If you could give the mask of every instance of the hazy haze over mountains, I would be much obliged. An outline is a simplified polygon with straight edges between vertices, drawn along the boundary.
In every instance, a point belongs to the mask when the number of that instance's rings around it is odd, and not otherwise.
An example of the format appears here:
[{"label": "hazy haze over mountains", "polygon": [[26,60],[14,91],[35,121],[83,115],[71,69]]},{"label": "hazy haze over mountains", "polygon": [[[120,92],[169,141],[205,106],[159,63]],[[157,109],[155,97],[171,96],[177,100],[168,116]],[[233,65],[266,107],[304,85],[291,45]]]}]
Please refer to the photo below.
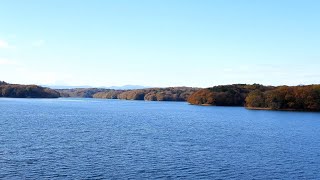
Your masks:
[{"label": "hazy haze over mountains", "polygon": [[57,85],[43,85],[44,87],[48,87],[54,89],[67,89],[84,88],[102,88],[107,89],[124,90],[135,89],[139,89],[152,88],[149,86],[133,85],[114,86],[101,86],[97,87],[85,85],[81,86],[75,86],[59,85],[61,86]]}]

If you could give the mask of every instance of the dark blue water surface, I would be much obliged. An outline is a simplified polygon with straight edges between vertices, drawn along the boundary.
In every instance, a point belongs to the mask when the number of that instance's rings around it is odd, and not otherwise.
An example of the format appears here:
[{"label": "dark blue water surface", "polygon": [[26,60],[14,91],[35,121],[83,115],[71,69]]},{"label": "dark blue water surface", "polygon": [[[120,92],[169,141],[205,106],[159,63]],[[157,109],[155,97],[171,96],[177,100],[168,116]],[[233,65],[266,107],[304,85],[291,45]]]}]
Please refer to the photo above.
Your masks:
[{"label": "dark blue water surface", "polygon": [[158,178],[169,179],[320,179],[320,113],[263,111],[253,111],[238,107],[212,107],[194,106],[179,102],[155,102],[85,99],[10,99],[2,98],[0,102],[0,179],[129,179],[154,179]]}]

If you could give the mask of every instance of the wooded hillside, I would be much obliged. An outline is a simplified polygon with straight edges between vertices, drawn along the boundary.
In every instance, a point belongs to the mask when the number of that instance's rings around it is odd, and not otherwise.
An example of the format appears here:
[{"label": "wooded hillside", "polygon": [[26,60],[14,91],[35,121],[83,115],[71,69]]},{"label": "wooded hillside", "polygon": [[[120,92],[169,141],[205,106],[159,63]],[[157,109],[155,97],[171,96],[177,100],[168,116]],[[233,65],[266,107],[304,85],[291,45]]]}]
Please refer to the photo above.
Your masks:
[{"label": "wooded hillside", "polygon": [[0,97],[22,98],[56,98],[60,97],[59,91],[58,93],[57,91],[50,89],[35,85],[26,85],[10,84],[3,81],[0,81]]},{"label": "wooded hillside", "polygon": [[217,86],[210,88],[200,90],[191,95],[188,99],[189,104],[202,105],[231,106],[245,106],[251,109],[262,109],[285,110],[292,110],[315,111],[320,111],[320,85],[296,86],[281,86],[277,87],[269,86],[265,86],[257,84],[250,85],[242,84],[235,84],[233,85]]}]

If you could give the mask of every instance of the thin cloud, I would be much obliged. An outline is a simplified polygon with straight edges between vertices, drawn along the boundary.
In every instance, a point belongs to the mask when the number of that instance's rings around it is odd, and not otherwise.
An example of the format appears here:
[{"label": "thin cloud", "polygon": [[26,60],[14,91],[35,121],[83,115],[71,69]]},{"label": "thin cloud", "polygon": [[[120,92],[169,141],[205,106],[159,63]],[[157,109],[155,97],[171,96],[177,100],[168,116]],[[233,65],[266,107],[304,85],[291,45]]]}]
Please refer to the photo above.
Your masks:
[{"label": "thin cloud", "polygon": [[2,49],[6,48],[10,48],[9,44],[7,44],[9,43],[3,40],[0,40],[0,48],[4,48]]},{"label": "thin cloud", "polygon": [[0,65],[7,65],[16,66],[21,65],[17,62],[12,60],[10,60],[6,58],[0,58]]},{"label": "thin cloud", "polygon": [[7,41],[3,40],[0,39],[0,49],[15,49],[16,47],[8,43]]},{"label": "thin cloud", "polygon": [[19,67],[15,69],[15,74],[19,74],[20,76],[15,79],[17,79],[24,84],[30,84],[31,81],[33,83],[31,84],[48,85],[54,85],[58,83],[56,82],[71,82],[71,79],[74,77],[69,74],[63,73],[64,72],[59,72],[45,71],[31,68],[27,67]]},{"label": "thin cloud", "polygon": [[34,47],[40,47],[44,46],[45,42],[44,40],[37,40],[33,42],[32,45]]}]

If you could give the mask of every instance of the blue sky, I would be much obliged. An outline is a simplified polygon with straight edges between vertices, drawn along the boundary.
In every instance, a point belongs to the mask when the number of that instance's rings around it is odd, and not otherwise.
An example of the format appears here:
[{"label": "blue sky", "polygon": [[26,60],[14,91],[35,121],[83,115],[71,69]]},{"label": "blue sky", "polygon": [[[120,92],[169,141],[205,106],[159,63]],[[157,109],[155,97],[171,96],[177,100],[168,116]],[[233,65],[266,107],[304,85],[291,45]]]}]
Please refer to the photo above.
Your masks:
[{"label": "blue sky", "polygon": [[150,86],[188,86],[207,87],[220,84],[243,83],[259,83],[269,85],[280,85],[285,84],[292,85],[320,83],[320,1],[314,0],[206,0],[108,0],[101,1],[97,0],[84,1],[74,0],[56,0],[52,1],[34,0],[2,0],[0,4],[0,79],[13,83],[57,85],[80,85],[103,86],[134,84]]}]

